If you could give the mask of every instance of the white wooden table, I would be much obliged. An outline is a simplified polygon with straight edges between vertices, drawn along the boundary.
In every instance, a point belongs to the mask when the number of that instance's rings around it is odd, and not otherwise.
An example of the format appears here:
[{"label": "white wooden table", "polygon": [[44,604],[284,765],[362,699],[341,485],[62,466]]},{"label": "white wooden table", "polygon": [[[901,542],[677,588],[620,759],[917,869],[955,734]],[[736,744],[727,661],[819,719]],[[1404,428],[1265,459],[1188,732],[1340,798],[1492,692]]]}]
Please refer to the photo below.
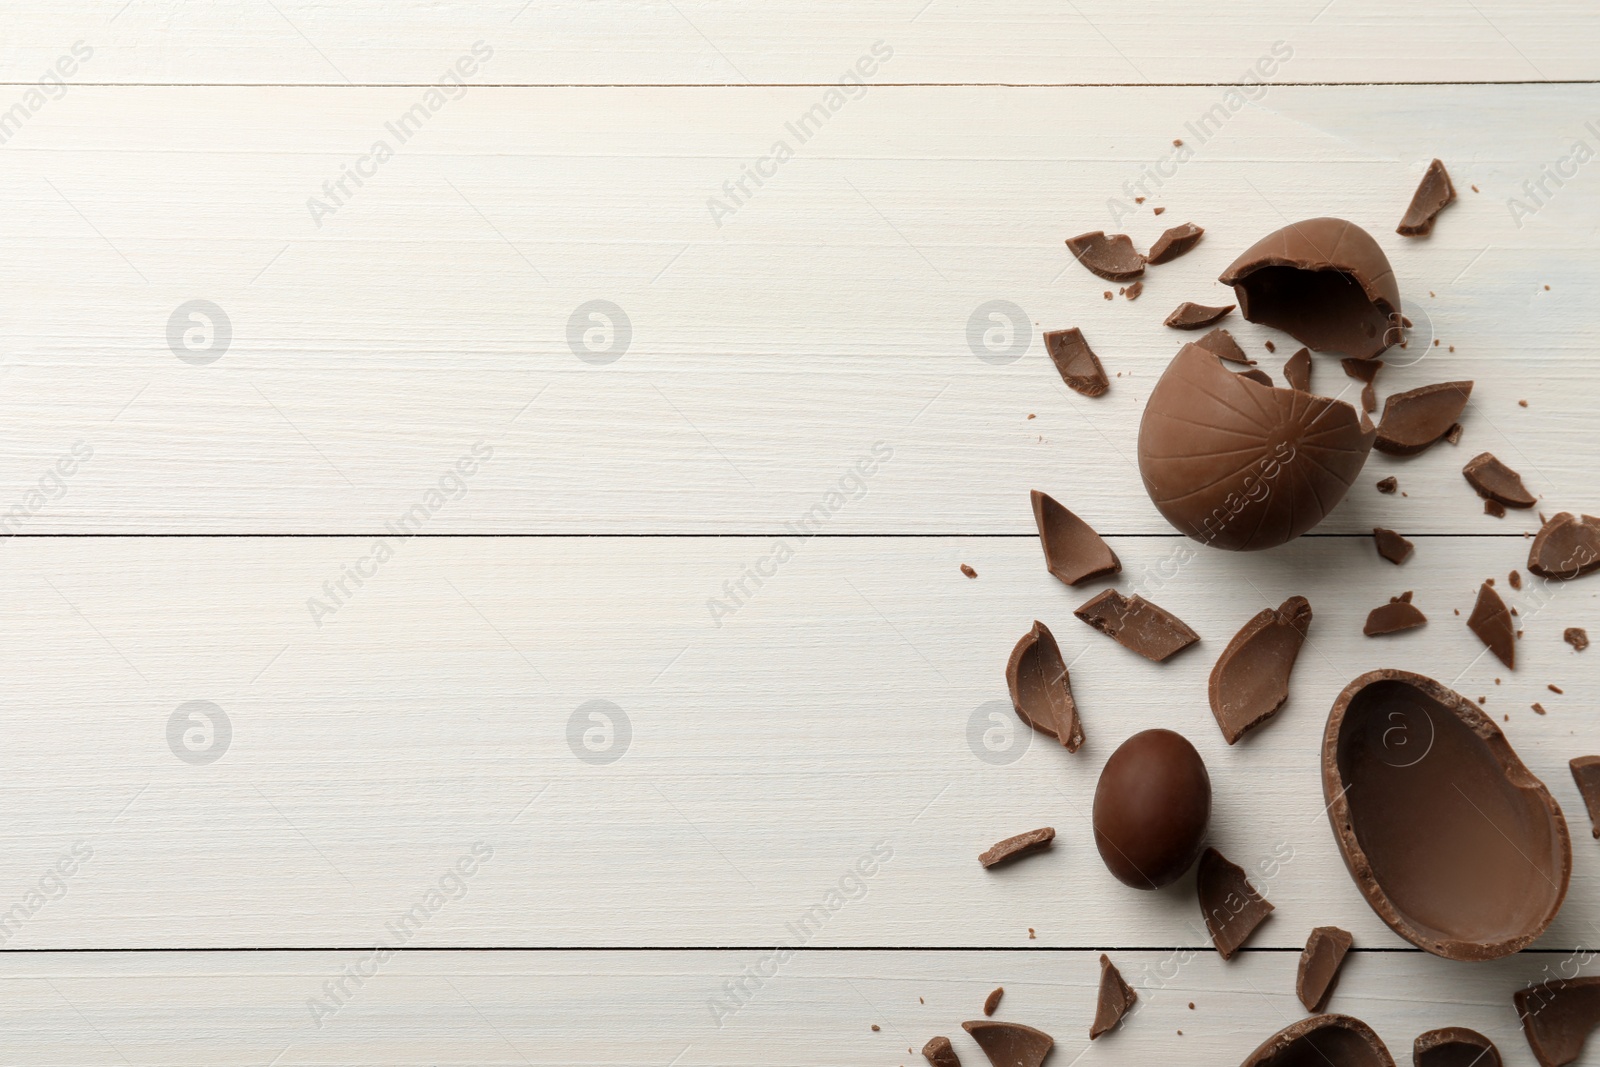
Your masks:
[{"label": "white wooden table", "polygon": [[[0,772],[0,1061],[9,1064],[911,1064],[935,1033],[981,1064],[960,1026],[1003,983],[1003,1014],[1056,1035],[1055,1063],[1231,1063],[1302,1012],[1293,992],[1296,955],[1313,925],[1344,925],[1358,944],[1331,1006],[1372,1023],[1402,1062],[1420,1030],[1467,1024],[1493,1037],[1509,1064],[1532,1064],[1510,1001],[1513,989],[1586,959],[1600,937],[1600,859],[1565,761],[1600,749],[1600,652],[1573,653],[1560,631],[1600,625],[1599,578],[1522,609],[1518,670],[1501,670],[1459,620],[1481,580],[1523,567],[1533,514],[1488,518],[1457,470],[1484,449],[1520,470],[1546,511],[1598,509],[1600,163],[1564,166],[1576,140],[1600,150],[1600,18],[1588,0],[1081,5],[1012,0],[482,2],[239,0],[212,4],[11,2],[0,18],[0,510],[5,516]],[[1383,371],[1380,394],[1454,377],[1477,381],[1463,441],[1402,462],[1375,454],[1349,498],[1313,536],[1248,558],[1204,550],[1168,580],[1152,578],[1183,544],[1150,506],[1132,463],[1141,404],[1178,342],[1160,321],[1179,300],[1219,301],[1218,273],[1237,251],[1287,219],[1347,216],[1379,235],[1425,342]],[[1576,860],[1566,909],[1533,950],[1492,964],[1455,965],[1414,951],[1376,920],[1345,873],[1323,815],[1316,752],[1327,707],[1349,678],[1379,665],[1413,668],[1479,697],[1568,812]],[[1189,879],[1160,894],[1123,889],[1097,859],[1087,818],[1098,766],[1122,738],[1149,725],[1182,730],[1206,757],[1217,790],[1211,840],[1243,866],[1281,861],[1259,885],[1278,910],[1232,963],[1209,951]],[[1155,668],[1070,618],[1081,596],[1045,574],[1026,499],[1048,490],[1109,535],[1124,576],[1201,632],[1205,648]],[[1317,613],[1281,719],[1230,750],[1206,709],[1205,674],[1245,617],[1296,593]],[[1020,734],[999,754],[975,741],[1005,699],[1004,656],[1035,617],[1052,625],[1070,660],[1089,743],[1075,756]],[[1151,272],[1140,302],[1108,301],[1061,243],[1084,229],[1127,230],[1141,246],[1185,219],[1208,229],[1197,252]],[[1038,333],[1077,324],[1117,378],[1093,403],[1063,389]],[[1462,194],[1427,241],[1392,235],[1419,175],[1438,155]],[[1101,950],[1142,990],[1140,1013],[1091,1048],[1086,1041]],[[1049,855],[985,873],[974,856],[997,838],[1047,823],[1061,834]],[[1385,642],[1359,635],[1366,611],[1407,588],[1432,621]],[[969,319],[996,299],[1021,308],[1011,361],[970,342]],[[1401,570],[1376,559],[1372,525],[1394,526],[1419,546]],[[827,901],[803,951],[774,968],[770,948]],[[1228,326],[1276,377],[1268,332],[1234,318]],[[1332,359],[1317,359],[1318,388],[1356,395]],[[1269,58],[1272,74],[1244,100],[1227,87]],[[804,143],[789,127],[822,103]],[[791,532],[820,503],[815,538]]]}]

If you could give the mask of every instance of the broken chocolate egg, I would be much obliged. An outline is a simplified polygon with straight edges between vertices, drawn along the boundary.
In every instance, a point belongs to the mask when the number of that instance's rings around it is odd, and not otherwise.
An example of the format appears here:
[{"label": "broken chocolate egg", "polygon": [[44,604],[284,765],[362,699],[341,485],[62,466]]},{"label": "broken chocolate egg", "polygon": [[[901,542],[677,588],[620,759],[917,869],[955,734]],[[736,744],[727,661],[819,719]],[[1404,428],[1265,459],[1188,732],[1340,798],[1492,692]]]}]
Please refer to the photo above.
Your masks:
[{"label": "broken chocolate egg", "polygon": [[1600,1023],[1600,976],[1557,979],[1513,993],[1513,1000],[1530,1048],[1541,1067],[1563,1067],[1577,1062],[1589,1035]]},{"label": "broken chocolate egg", "polygon": [[1413,1045],[1413,1067],[1501,1067],[1502,1063],[1497,1047],[1482,1033],[1463,1027],[1446,1027],[1425,1032],[1416,1038]]},{"label": "broken chocolate egg", "polygon": [[1307,599],[1297,596],[1285,600],[1277,609],[1264,609],[1245,623],[1224,650],[1210,674],[1208,692],[1211,708],[1228,744],[1235,744],[1242,736],[1275,716],[1289,696],[1289,679],[1313,615]]},{"label": "broken chocolate egg", "polygon": [[1464,961],[1494,959],[1524,949],[1552,922],[1566,894],[1572,861],[1567,825],[1551,793],[1522,763],[1499,728],[1476,704],[1433,679],[1401,670],[1376,670],[1356,678],[1341,692],[1330,712],[1323,740],[1322,772],[1329,819],[1343,858],[1360,892],[1380,918],[1403,938],[1433,954]]},{"label": "broken chocolate egg", "polygon": [[1580,518],[1568,512],[1559,512],[1546,522],[1534,539],[1530,549],[1527,566],[1530,571],[1539,576],[1557,580],[1570,580],[1587,574],[1600,567],[1600,518],[1584,515]]},{"label": "broken chocolate egg", "polygon": [[1099,779],[1091,812],[1097,850],[1111,873],[1126,885],[1141,889],[1153,889],[1174,882],[1192,865],[1199,854],[1209,820],[1212,787],[1203,761],[1191,743],[1181,735],[1161,728],[1139,732],[1123,742],[1109,758]]},{"label": "broken chocolate egg", "polygon": [[1196,540],[1230,550],[1255,550],[1283,544],[1315,526],[1342,500],[1369,455],[1376,432],[1367,418],[1348,403],[1293,390],[1268,387],[1226,369],[1217,355],[1195,344],[1186,344],[1173,359],[1150,395],[1140,426],[1138,445],[1140,474],[1153,503],[1174,528]]},{"label": "broken chocolate egg", "polygon": [[1271,1036],[1244,1060],[1241,1067],[1395,1067],[1394,1061],[1383,1042],[1368,1025],[1350,1016],[1335,1014],[1314,1015],[1293,1023]]},{"label": "broken chocolate egg", "polygon": [[988,1020],[962,1022],[962,1027],[971,1035],[995,1067],[1039,1067],[1054,1045],[1053,1038],[1045,1032],[1023,1024]]}]

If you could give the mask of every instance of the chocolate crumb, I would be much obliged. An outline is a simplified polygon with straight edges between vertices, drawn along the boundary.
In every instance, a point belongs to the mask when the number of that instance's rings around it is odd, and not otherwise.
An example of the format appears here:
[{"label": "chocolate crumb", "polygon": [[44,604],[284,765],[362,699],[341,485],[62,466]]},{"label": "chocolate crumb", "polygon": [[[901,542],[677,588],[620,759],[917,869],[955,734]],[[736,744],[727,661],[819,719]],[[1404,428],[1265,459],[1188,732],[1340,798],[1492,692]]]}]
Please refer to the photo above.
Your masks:
[{"label": "chocolate crumb", "polygon": [[1113,293],[1109,290],[1103,291],[1103,298],[1108,301],[1113,300]]},{"label": "chocolate crumb", "polygon": [[1171,144],[1175,147],[1182,147],[1184,143],[1181,139],[1174,139]]},{"label": "chocolate crumb", "polygon": [[1132,285],[1125,288],[1122,293],[1128,301],[1136,300],[1142,293],[1143,289],[1143,285],[1142,281],[1136,281]]},{"label": "chocolate crumb", "polygon": [[1036,933],[1034,928],[1028,928],[1029,939],[1036,939]]},{"label": "chocolate crumb", "polygon": [[1037,830],[1030,831],[1002,840],[979,855],[980,863],[986,869],[1049,849],[1056,833],[1052,827],[1044,827]]},{"label": "chocolate crumb", "polygon": [[1514,569],[1508,573],[1508,581],[1512,588],[1520,590],[1522,587],[1521,573]]},{"label": "chocolate crumb", "polygon": [[1460,423],[1453,423],[1444,435],[1444,440],[1453,445],[1458,445],[1463,432],[1463,428]]},{"label": "chocolate crumb", "polygon": [[1265,347],[1269,353],[1275,353],[1276,347],[1274,343],[1270,340],[1265,342]]},{"label": "chocolate crumb", "polygon": [[1528,406],[1528,401],[1525,399],[1521,399],[1517,402],[1520,407],[1527,408]]},{"label": "chocolate crumb", "polygon": [[1479,188],[1474,184],[1470,186],[1470,187],[1474,193],[1480,192]]},{"label": "chocolate crumb", "polygon": [[1580,652],[1589,647],[1589,639],[1586,632],[1583,628],[1572,627],[1564,630],[1563,639],[1576,651]]},{"label": "chocolate crumb", "polygon": [[1531,706],[1534,712],[1540,715],[1545,715],[1546,711],[1540,703],[1534,702]]},{"label": "chocolate crumb", "polygon": [[1547,684],[1547,689],[1550,691],[1559,695],[1564,695],[1564,690],[1553,684]]},{"label": "chocolate crumb", "polygon": [[1031,413],[1027,415],[1027,420],[1032,420],[1037,417],[1035,413]]},{"label": "chocolate crumb", "polygon": [[1398,489],[1398,483],[1396,477],[1390,476],[1377,481],[1376,486],[1379,492],[1387,494],[1392,494]]},{"label": "chocolate crumb", "polygon": [[1165,207],[1153,207],[1153,214],[1158,216],[1164,213],[1166,209]]},{"label": "chocolate crumb", "polygon": [[1484,504],[1484,513],[1498,518],[1504,518],[1507,513],[1505,506],[1496,500],[1490,499],[1485,499]]},{"label": "chocolate crumb", "polygon": [[1195,1010],[1195,1006],[1194,1002],[1189,1002],[1188,1005],[1189,1010]]},{"label": "chocolate crumb", "polygon": [[992,1016],[999,1005],[1004,993],[1004,987],[998,987],[988,994],[984,1001],[982,1009],[985,1016]]},{"label": "chocolate crumb", "polygon": [[969,565],[964,563],[960,565],[960,569],[963,574],[970,579],[973,579],[977,577],[977,572]]},{"label": "chocolate crumb", "polygon": [[874,1032],[880,1032],[880,1026],[876,1024],[872,1024],[870,1029]]}]

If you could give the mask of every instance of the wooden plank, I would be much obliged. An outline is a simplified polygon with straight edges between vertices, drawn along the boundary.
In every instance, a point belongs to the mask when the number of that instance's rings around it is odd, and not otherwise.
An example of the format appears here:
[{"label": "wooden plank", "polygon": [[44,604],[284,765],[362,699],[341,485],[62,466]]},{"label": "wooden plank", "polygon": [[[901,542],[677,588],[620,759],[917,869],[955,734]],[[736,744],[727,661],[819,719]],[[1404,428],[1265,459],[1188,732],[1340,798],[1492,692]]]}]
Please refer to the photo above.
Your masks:
[{"label": "wooden plank", "polygon": [[[766,538],[391,539],[393,557],[379,564],[367,539],[15,539],[0,581],[12,618],[0,637],[6,692],[0,702],[0,783],[14,902],[80,841],[90,851],[61,896],[8,932],[6,949],[366,945],[478,844],[489,849],[464,896],[430,918],[415,943],[442,946],[711,946],[768,943],[840,883],[865,853],[888,850],[861,895],[833,915],[814,943],[853,946],[1169,946],[1204,942],[1190,881],[1156,895],[1121,888],[1098,861],[1087,821],[1099,766],[1125,736],[1154,725],[1182,730],[1205,756],[1216,788],[1211,842],[1253,872],[1278,910],[1254,943],[1294,948],[1313,924],[1340,924],[1370,947],[1403,946],[1365,906],[1343,868],[1324,816],[1317,757],[1326,710],[1345,683],[1366,669],[1403,664],[1479,696],[1572,818],[1576,864],[1566,908],[1541,944],[1591,945],[1600,929],[1600,866],[1565,762],[1600,745],[1589,710],[1600,695],[1599,661],[1561,642],[1565,626],[1598,627],[1595,584],[1507,586],[1527,543],[1517,538],[1425,538],[1402,569],[1378,560],[1368,539],[1315,537],[1265,555],[1195,554],[1178,538],[1114,538],[1124,581],[1189,622],[1204,643],[1163,666],[1141,660],[1069,615],[1094,589],[1070,590],[1045,574],[1037,542],[1020,538],[794,538],[785,561]],[[1309,597],[1317,616],[1280,720],[1230,749],[1206,707],[1205,681],[1215,656],[1249,615],[1294,593]],[[1088,742],[1076,755],[1020,732],[988,746],[984,732],[1011,724],[1002,672],[1008,650],[1035,617],[1052,626],[1069,660]],[[1501,669],[1455,615],[1488,576],[1522,612],[1518,670]],[[1425,629],[1384,641],[1360,636],[1365,611],[1407,588],[1431,620]],[[1060,832],[1052,853],[987,873],[975,855],[998,838],[1048,823]],[[348,592],[317,625],[307,602],[341,580]],[[740,581],[749,597],[715,620],[707,604]]]}]

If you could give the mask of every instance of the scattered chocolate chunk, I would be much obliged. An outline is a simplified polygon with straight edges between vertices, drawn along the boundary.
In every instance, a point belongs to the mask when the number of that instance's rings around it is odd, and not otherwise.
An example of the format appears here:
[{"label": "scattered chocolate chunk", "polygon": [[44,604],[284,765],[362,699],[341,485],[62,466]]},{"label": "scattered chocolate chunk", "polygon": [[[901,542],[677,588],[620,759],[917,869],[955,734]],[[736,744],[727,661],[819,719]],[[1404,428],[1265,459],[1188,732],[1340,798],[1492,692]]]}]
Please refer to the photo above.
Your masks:
[{"label": "scattered chocolate chunk", "polygon": [[1100,958],[1101,971],[1096,1012],[1090,1031],[1090,1041],[1095,1040],[1117,1026],[1137,1001],[1137,994],[1125,981],[1106,955],[1102,954]]},{"label": "scattered chocolate chunk", "polygon": [[1518,401],[1518,405],[1521,407],[1526,408],[1528,407],[1528,402],[1525,398]]},{"label": "scattered chocolate chunk", "polygon": [[1425,236],[1431,233],[1437,216],[1442,209],[1456,199],[1456,194],[1450,179],[1441,161],[1435,157],[1430,164],[1414,194],[1406,212],[1396,231],[1400,235],[1411,237]]},{"label": "scattered chocolate chunk", "polygon": [[870,1029],[874,1032],[881,1032],[881,1027],[877,1024],[871,1024]]},{"label": "scattered chocolate chunk", "polygon": [[1559,695],[1564,694],[1564,690],[1553,684],[1547,684],[1547,689]]},{"label": "scattered chocolate chunk", "polygon": [[961,1025],[977,1042],[994,1067],[1040,1067],[1053,1046],[1053,1038],[1039,1029],[1017,1023],[980,1020],[965,1022]]},{"label": "scattered chocolate chunk", "polygon": [[1165,320],[1165,325],[1172,328],[1184,330],[1195,330],[1211,325],[1233,310],[1233,305],[1214,307],[1200,305],[1186,300],[1176,308]]},{"label": "scattered chocolate chunk", "polygon": [[1153,207],[1153,214],[1159,216],[1165,212],[1166,208],[1161,206]]},{"label": "scattered chocolate chunk", "polygon": [[1066,244],[1079,262],[1096,275],[1111,281],[1126,281],[1139,277],[1145,270],[1145,258],[1137,253],[1130,238],[1122,234],[1108,236],[1101,231],[1093,231],[1067,240]]},{"label": "scattered chocolate chunk", "polygon": [[1080,606],[1074,613],[1079,619],[1113,639],[1125,647],[1153,661],[1161,662],[1199,641],[1199,636],[1175,616],[1138,595],[1126,598],[1116,589],[1107,589]]},{"label": "scattered chocolate chunk", "polygon": [[1571,627],[1563,630],[1563,639],[1577,651],[1581,652],[1589,646],[1589,640],[1586,632],[1583,628]]},{"label": "scattered chocolate chunk", "polygon": [[1433,384],[1386,397],[1374,447],[1386,453],[1396,455],[1410,455],[1422,452],[1442,437],[1461,415],[1471,394],[1473,383],[1468,380]]},{"label": "scattered chocolate chunk", "polygon": [[1259,368],[1250,368],[1237,373],[1242,377],[1248,378],[1270,388],[1274,384],[1270,376],[1263,370]]},{"label": "scattered chocolate chunk", "polygon": [[1097,849],[1108,870],[1124,884],[1137,889],[1153,890],[1177,880],[1192,866],[1204,841],[1211,805],[1211,785],[1204,763],[1190,741],[1172,730],[1150,729],[1135,734],[1121,744],[1107,761],[1097,784],[1092,811],[1092,822]]},{"label": "scattered chocolate chunk", "polygon": [[1497,1047],[1482,1033],[1463,1027],[1448,1027],[1425,1032],[1414,1039],[1413,1058],[1414,1067],[1503,1067]]},{"label": "scattered chocolate chunk", "polygon": [[1507,514],[1505,506],[1498,501],[1491,499],[1485,499],[1483,509],[1484,513],[1498,518],[1504,518]]},{"label": "scattered chocolate chunk", "polygon": [[[987,869],[1037,853],[1048,849],[1056,836],[1053,827],[1045,827],[1008,838],[998,842],[979,855],[981,865]],[[999,999],[991,994],[997,1004]]]},{"label": "scattered chocolate chunk", "polygon": [[1035,490],[1029,495],[1049,572],[1069,586],[1119,573],[1122,565],[1116,555],[1091,527],[1067,508],[1046,494]]},{"label": "scattered chocolate chunk", "polygon": [[1517,991],[1513,998],[1528,1044],[1541,1067],[1560,1067],[1577,1062],[1590,1033],[1600,1022],[1600,975],[1557,980]]},{"label": "scattered chocolate chunk", "polygon": [[1396,565],[1403,564],[1414,552],[1414,544],[1391,529],[1375,527],[1373,531],[1374,541],[1378,554],[1383,558]]},{"label": "scattered chocolate chunk", "polygon": [[922,1050],[923,1055],[931,1067],[962,1067],[959,1058],[948,1038],[941,1036],[933,1038],[926,1043]]},{"label": "scattered chocolate chunk", "polygon": [[1593,828],[1592,832],[1595,839],[1600,839],[1600,754],[1574,758],[1569,762],[1570,769],[1579,791],[1584,800]]},{"label": "scattered chocolate chunk", "polygon": [[1476,602],[1468,621],[1468,626],[1501,662],[1511,669],[1515,667],[1515,643],[1514,628],[1509,610],[1490,582],[1486,581],[1480,588]]},{"label": "scattered chocolate chunk", "polygon": [[1307,599],[1297,596],[1285,600],[1277,609],[1264,609],[1246,622],[1227,645],[1210,674],[1208,690],[1210,706],[1228,744],[1235,744],[1243,735],[1273,718],[1281,709],[1289,694],[1289,679],[1313,616]]},{"label": "scattered chocolate chunk", "polygon": [[1298,996],[1308,1012],[1319,1013],[1323,1011],[1337,983],[1338,973],[1344,959],[1353,943],[1352,934],[1333,925],[1313,928],[1299,961],[1296,988]]},{"label": "scattered chocolate chunk", "polygon": [[1180,257],[1194,248],[1204,233],[1203,229],[1191,223],[1185,223],[1178,226],[1167,229],[1152,246],[1146,258],[1149,264],[1161,264]]},{"label": "scattered chocolate chunk", "polygon": [[1256,361],[1249,359],[1242,349],[1227,330],[1219,327],[1208,332],[1193,343],[1210,351],[1224,361],[1254,366]]},{"label": "scattered chocolate chunk", "polygon": [[1459,422],[1452,424],[1444,434],[1443,439],[1452,445],[1458,445],[1462,436],[1463,428]]},{"label": "scattered chocolate chunk", "polygon": [[1069,752],[1075,752],[1082,745],[1084,737],[1070,686],[1068,671],[1054,636],[1045,625],[1036,621],[1032,629],[1018,641],[1008,661],[1006,675],[1013,707],[1019,718],[1031,728],[1059,740]]},{"label": "scattered chocolate chunk", "polygon": [[1229,960],[1274,909],[1251,885],[1242,869],[1229,861],[1213,848],[1206,848],[1200,859],[1197,884],[1198,896],[1205,922],[1218,952],[1224,960]]},{"label": "scattered chocolate chunk", "polygon": [[1341,360],[1341,366],[1348,377],[1362,382],[1361,402],[1364,410],[1369,413],[1376,411],[1376,397],[1374,384],[1377,374],[1385,365],[1382,360],[1372,359],[1353,359],[1347,358]]},{"label": "scattered chocolate chunk", "polygon": [[1305,393],[1311,393],[1311,357],[1309,349],[1302,347],[1287,360],[1283,372],[1286,380],[1292,388]]},{"label": "scattered chocolate chunk", "polygon": [[1531,706],[1532,710],[1537,714],[1542,715],[1546,715],[1547,713],[1546,709],[1538,702],[1533,702]]},{"label": "scattered chocolate chunk", "polygon": [[977,577],[977,572],[969,565],[964,563],[960,565],[960,569],[963,574],[970,579],[973,579]]},{"label": "scattered chocolate chunk", "polygon": [[1275,353],[1276,349],[1274,342],[1268,340],[1264,342],[1264,346],[1269,353]]},{"label": "scattered chocolate chunk", "polygon": [[1551,579],[1568,580],[1585,575],[1600,567],[1600,518],[1585,515],[1580,518],[1562,511],[1549,519],[1543,526],[1530,547],[1527,569],[1534,574]]},{"label": "scattered chocolate chunk", "polygon": [[1143,289],[1143,285],[1142,281],[1135,281],[1133,284],[1122,290],[1122,295],[1129,301],[1136,300],[1142,293]]},{"label": "scattered chocolate chunk", "polygon": [[1490,453],[1484,452],[1469,460],[1463,469],[1463,476],[1481,497],[1495,501],[1508,508],[1532,508],[1537,501],[1525,488],[1519,474],[1504,464]]},{"label": "scattered chocolate chunk", "polygon": [[1352,1017],[1338,1014],[1323,1014],[1308,1017],[1291,1024],[1270,1037],[1245,1059],[1241,1067],[1394,1067],[1394,1060],[1377,1034],[1363,1022]]},{"label": "scattered chocolate chunk", "polygon": [[1104,300],[1109,301],[1113,300],[1113,293],[1109,290],[1105,290],[1102,295]]},{"label": "scattered chocolate chunk", "polygon": [[1097,397],[1105,393],[1109,387],[1109,381],[1101,363],[1076,327],[1062,330],[1044,332],[1046,350],[1064,382],[1073,390],[1087,397]]},{"label": "scattered chocolate chunk", "polygon": [[1364,635],[1369,637],[1382,636],[1420,627],[1426,624],[1426,616],[1411,603],[1412,592],[1408,591],[1398,597],[1392,598],[1389,603],[1374,609],[1369,613],[1363,628]]},{"label": "scattered chocolate chunk", "polygon": [[1397,478],[1390,476],[1377,481],[1376,486],[1381,493],[1392,494],[1397,491],[1398,485]]},{"label": "scattered chocolate chunk", "polygon": [[1004,987],[998,987],[986,996],[983,1005],[983,1013],[986,1017],[993,1016],[1004,994]]},{"label": "scattered chocolate chunk", "polygon": [[1512,588],[1519,591],[1523,585],[1520,573],[1514,569],[1508,573],[1508,581]]}]

